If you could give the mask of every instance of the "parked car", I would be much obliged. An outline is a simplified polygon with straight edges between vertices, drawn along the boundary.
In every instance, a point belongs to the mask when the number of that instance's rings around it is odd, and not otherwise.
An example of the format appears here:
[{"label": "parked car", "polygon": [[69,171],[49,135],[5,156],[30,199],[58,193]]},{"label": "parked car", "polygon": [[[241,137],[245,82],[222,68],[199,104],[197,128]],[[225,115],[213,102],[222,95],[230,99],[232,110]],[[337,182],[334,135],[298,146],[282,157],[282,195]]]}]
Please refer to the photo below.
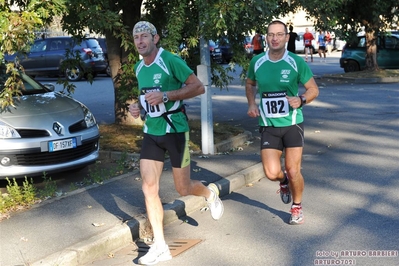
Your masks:
[{"label": "parked car", "polygon": [[246,52],[246,54],[250,59],[253,55],[253,51],[252,38],[251,36],[245,36],[244,44],[244,48]]},{"label": "parked car", "polygon": [[[85,77],[90,73],[94,76],[102,72],[106,69],[107,64],[105,60],[101,46],[95,38],[86,38],[79,42],[71,37],[48,37],[50,38],[39,39],[35,40],[30,49],[29,53],[25,55],[21,53],[16,53],[12,55],[5,55],[5,61],[15,61],[16,57],[24,68],[26,74],[33,76],[41,75],[48,76],[55,76],[64,75],[70,81],[78,81]],[[80,60],[74,60],[76,52]]]},{"label": "parked car", "polygon": [[[43,172],[52,173],[81,168],[95,162],[99,155],[99,130],[94,116],[84,104],[66,95],[54,91],[54,85],[50,84],[42,85],[20,71],[19,76],[21,83],[20,88],[22,95],[14,99],[16,107],[0,110],[0,179],[29,176],[41,176]],[[8,77],[5,73],[5,67],[0,65],[0,93],[2,93],[6,81]]]},{"label": "parked car", "polygon": [[[340,67],[344,69],[345,72],[349,72],[360,71],[366,67],[366,36],[358,36],[357,41],[351,43],[347,43],[343,49],[341,53],[340,63]],[[383,69],[394,69],[399,68],[399,34],[390,34],[386,35],[378,36],[377,41],[377,62],[379,67]]]},{"label": "parked car", "polygon": [[221,63],[223,60],[222,56],[222,52],[220,48],[217,43],[211,40],[209,40],[209,44],[210,54],[211,60],[217,63]]},{"label": "parked car", "polygon": [[344,47],[346,43],[347,42],[338,38],[335,38],[333,42],[333,49],[338,51],[342,51],[342,50]]},{"label": "parked car", "polygon": [[110,77],[111,75],[111,70],[109,64],[108,58],[107,49],[106,39],[104,38],[97,38],[98,41],[103,51],[104,58],[107,64],[106,68],[103,73]]},{"label": "parked car", "polygon": [[[223,37],[216,41],[216,42],[221,51],[222,55],[222,63],[230,63],[231,60],[233,56],[233,50],[231,45],[227,37]],[[243,43],[243,47],[247,56],[250,58],[253,56],[252,36],[245,36],[244,42]]]},{"label": "parked car", "polygon": [[[190,48],[185,44],[187,43],[181,43],[179,47],[180,52],[185,55],[182,56],[187,63],[190,67],[194,68],[198,65],[200,60],[199,57],[200,51],[198,46],[196,47],[190,47]],[[218,45],[214,41],[210,40],[209,39],[208,44],[210,53],[210,57],[211,61],[217,63],[221,63],[222,61],[222,54],[220,49]]]},{"label": "parked car", "polygon": [[224,37],[219,40],[217,40],[217,44],[219,47],[221,51],[222,57],[222,63],[230,63],[231,60],[233,56],[233,51],[228,39]]}]

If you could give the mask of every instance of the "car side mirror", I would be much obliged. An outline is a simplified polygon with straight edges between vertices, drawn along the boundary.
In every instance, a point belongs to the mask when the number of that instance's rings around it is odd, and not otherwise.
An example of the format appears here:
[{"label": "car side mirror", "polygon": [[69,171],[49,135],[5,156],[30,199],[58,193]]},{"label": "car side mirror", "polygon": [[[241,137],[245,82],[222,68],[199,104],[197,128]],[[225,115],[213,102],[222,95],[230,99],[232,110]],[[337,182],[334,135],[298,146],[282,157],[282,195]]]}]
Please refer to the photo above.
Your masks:
[{"label": "car side mirror", "polygon": [[47,83],[42,85],[44,86],[48,89],[53,92],[55,90],[55,86],[54,85],[50,83]]}]

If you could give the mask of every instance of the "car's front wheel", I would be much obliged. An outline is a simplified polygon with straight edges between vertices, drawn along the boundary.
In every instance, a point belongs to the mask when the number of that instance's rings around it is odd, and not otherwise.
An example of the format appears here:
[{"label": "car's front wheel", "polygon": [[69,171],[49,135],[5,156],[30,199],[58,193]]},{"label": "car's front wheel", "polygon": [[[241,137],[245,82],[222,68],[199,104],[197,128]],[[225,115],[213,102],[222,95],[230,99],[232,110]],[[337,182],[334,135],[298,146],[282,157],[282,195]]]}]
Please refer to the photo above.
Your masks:
[{"label": "car's front wheel", "polygon": [[107,64],[106,73],[107,76],[110,77],[111,77],[111,69],[109,64]]},{"label": "car's front wheel", "polygon": [[68,81],[79,81],[83,78],[84,74],[84,73],[81,67],[79,66],[73,66],[69,67],[69,65],[65,70],[65,75]]},{"label": "car's front wheel", "polygon": [[347,72],[352,72],[359,71],[360,69],[359,64],[355,61],[351,60],[347,62],[344,66],[344,70],[347,74]]}]

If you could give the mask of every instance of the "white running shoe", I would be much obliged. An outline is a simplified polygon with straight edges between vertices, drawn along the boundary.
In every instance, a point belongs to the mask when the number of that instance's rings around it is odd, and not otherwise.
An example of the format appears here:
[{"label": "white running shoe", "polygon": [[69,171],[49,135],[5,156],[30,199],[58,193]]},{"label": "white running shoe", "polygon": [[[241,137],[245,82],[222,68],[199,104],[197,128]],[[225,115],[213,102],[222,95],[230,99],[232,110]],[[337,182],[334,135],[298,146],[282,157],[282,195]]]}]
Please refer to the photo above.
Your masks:
[{"label": "white running shoe", "polygon": [[138,263],[141,265],[154,265],[158,263],[158,262],[165,261],[172,259],[172,256],[169,249],[168,245],[166,245],[161,249],[157,249],[156,245],[152,245],[146,255],[145,255],[140,258],[139,257]]},{"label": "white running shoe", "polygon": [[304,223],[304,217],[302,209],[302,206],[294,205],[292,205],[291,210],[290,209],[291,214],[289,222],[289,224],[294,225],[299,225]]},{"label": "white running shoe", "polygon": [[208,185],[208,188],[213,192],[214,198],[210,200],[207,200],[207,203],[209,208],[211,212],[211,215],[214,220],[219,220],[222,216],[224,211],[224,207],[222,202],[219,197],[219,190],[215,184],[212,183]]}]

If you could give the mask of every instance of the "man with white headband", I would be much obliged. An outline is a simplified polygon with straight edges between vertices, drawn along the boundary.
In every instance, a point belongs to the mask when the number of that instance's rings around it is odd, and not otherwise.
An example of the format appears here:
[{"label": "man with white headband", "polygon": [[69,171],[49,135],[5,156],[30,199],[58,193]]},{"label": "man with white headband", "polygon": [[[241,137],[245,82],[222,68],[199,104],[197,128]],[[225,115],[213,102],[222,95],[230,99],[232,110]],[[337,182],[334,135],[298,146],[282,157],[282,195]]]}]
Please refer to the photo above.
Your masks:
[{"label": "man with white headband", "polygon": [[129,106],[130,113],[135,118],[140,117],[140,106],[146,111],[144,127],[143,126],[144,135],[140,157],[140,171],[143,182],[142,187],[144,195],[148,218],[151,224],[154,235],[154,242],[147,254],[139,259],[139,263],[143,265],[153,265],[161,261],[165,261],[172,258],[169,248],[164,239],[163,224],[163,209],[159,194],[159,183],[164,165],[165,153],[168,152],[172,166],[175,188],[181,196],[192,195],[205,197],[213,219],[217,220],[221,218],[224,210],[222,202],[219,197],[219,191],[216,185],[212,183],[206,186],[199,181],[190,179],[189,127],[184,108],[183,100],[197,96],[205,92],[204,86],[193,72],[181,58],[157,46],[160,38],[154,25],[146,21],[140,21],[135,25],[133,31],[134,43],[138,53],[144,58],[135,65],[135,72],[138,80],[139,94],[139,104],[133,104]]}]

